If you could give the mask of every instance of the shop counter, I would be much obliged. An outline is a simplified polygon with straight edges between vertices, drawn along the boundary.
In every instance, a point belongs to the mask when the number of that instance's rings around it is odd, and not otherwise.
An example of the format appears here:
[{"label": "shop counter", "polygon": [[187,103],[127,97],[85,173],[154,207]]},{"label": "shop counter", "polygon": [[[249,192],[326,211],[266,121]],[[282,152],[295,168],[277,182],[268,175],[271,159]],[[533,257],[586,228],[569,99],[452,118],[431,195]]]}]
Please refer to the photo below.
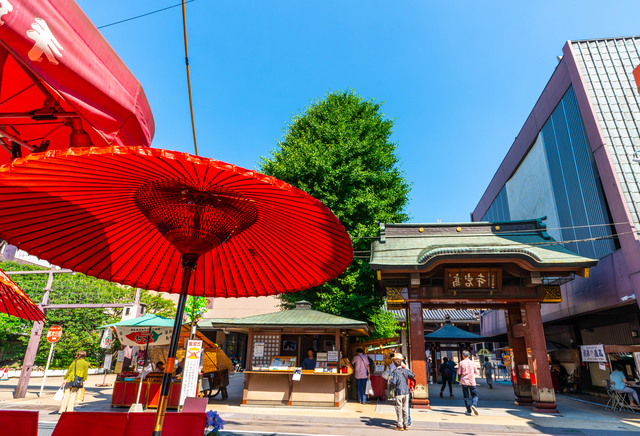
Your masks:
[{"label": "shop counter", "polygon": [[[159,399],[162,382],[158,381],[145,382],[148,384],[148,400],[146,406],[148,408],[157,408]],[[167,408],[171,408],[176,409],[179,407],[179,403],[181,387],[181,382],[172,382],[170,388],[168,399]]]},{"label": "shop counter", "polygon": [[343,373],[317,373],[310,371],[303,371],[300,380],[293,381],[293,371],[244,371],[244,391],[242,405],[271,405],[313,407],[341,407],[346,401],[346,390],[347,380],[353,372]]},{"label": "shop counter", "polygon": [[[140,384],[140,379],[127,381],[115,381],[112,394],[111,407],[128,407],[135,403],[136,403],[136,396],[138,392]],[[140,392],[140,395],[138,403],[145,404],[147,396],[147,388],[146,383],[144,383]]]},{"label": "shop counter", "polygon": [[[140,379],[128,381],[115,381],[112,394],[111,407],[129,407],[136,402],[136,397],[140,383]],[[145,381],[140,391],[140,395],[137,403],[141,404],[146,408],[157,408],[157,406],[160,395],[161,381]],[[168,408],[172,408],[177,409],[179,404],[181,385],[180,381],[171,383],[168,401]]]}]

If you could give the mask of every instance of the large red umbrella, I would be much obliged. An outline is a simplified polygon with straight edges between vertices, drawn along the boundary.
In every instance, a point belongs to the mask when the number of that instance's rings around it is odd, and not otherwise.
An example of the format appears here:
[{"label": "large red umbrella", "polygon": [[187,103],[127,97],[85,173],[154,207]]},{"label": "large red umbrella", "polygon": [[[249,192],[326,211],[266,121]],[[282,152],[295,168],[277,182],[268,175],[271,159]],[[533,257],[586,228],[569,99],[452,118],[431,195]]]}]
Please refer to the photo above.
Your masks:
[{"label": "large red umbrella", "polygon": [[4,272],[0,269],[0,311],[26,320],[35,321],[43,321],[45,317],[44,313],[37,306]]},{"label": "large red umbrella", "polygon": [[[215,297],[235,297],[271,295],[311,288],[338,276],[351,264],[353,253],[350,239],[341,223],[323,204],[302,191],[274,178],[218,161],[186,154],[142,147],[112,147],[61,150],[31,155],[0,168],[0,238],[54,264],[110,281],[163,292],[181,292],[174,331],[178,332],[187,294]],[[179,337],[174,335],[169,351],[154,434],[160,434]]]},{"label": "large red umbrella", "polygon": [[68,148],[70,143],[75,146],[103,146],[129,144],[149,146],[154,135],[154,123],[152,114],[141,85],[75,2],[70,0],[0,0],[0,139],[0,164],[8,162],[12,155],[26,155],[33,151]]}]

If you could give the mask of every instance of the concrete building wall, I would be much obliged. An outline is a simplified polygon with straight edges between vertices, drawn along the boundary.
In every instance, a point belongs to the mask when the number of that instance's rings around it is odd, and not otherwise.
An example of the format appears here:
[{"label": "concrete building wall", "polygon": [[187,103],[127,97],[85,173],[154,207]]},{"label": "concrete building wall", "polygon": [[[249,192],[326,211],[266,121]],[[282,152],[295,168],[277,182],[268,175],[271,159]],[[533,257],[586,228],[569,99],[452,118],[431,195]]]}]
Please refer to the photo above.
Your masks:
[{"label": "concrete building wall", "polygon": [[[543,322],[548,323],[605,310],[615,310],[631,304],[637,306],[636,290],[640,289],[640,245],[636,229],[640,223],[640,166],[631,160],[635,151],[640,151],[640,98],[632,72],[640,62],[640,36],[579,41],[568,41],[563,50],[563,56],[521,130],[472,214],[472,221],[480,221],[494,205],[500,206],[499,194],[524,160],[540,132],[571,87],[574,91],[587,141],[592,153],[596,169],[620,248],[607,256],[602,257],[587,279],[578,278],[562,287],[563,303],[542,305]],[[504,333],[504,315],[500,312],[489,313],[482,318],[482,335]]]}]

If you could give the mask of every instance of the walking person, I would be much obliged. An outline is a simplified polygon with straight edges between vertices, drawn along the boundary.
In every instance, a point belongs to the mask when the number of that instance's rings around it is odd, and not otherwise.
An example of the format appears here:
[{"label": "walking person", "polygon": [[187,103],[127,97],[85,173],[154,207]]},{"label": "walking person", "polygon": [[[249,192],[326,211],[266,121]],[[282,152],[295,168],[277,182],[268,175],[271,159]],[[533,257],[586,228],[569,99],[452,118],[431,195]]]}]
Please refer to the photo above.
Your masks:
[{"label": "walking person", "polygon": [[465,415],[479,414],[477,409],[478,399],[478,395],[475,377],[478,373],[478,370],[474,362],[470,359],[470,355],[469,351],[465,350],[462,353],[463,359],[458,366],[457,372],[459,376],[459,381],[462,387],[465,404],[467,410]]},{"label": "walking person", "polygon": [[74,361],[69,367],[64,378],[65,384],[64,395],[61,406],[58,412],[60,414],[66,411],[73,412],[77,394],[80,388],[84,387],[84,382],[87,380],[88,376],[89,363],[85,360],[86,355],[86,351],[78,351]]},{"label": "walking person", "polygon": [[454,397],[452,389],[452,384],[455,367],[454,362],[450,361],[447,357],[443,357],[442,365],[440,367],[440,371],[439,371],[442,376],[443,382],[440,394],[441,399],[447,383],[449,384],[450,397]]},{"label": "walking person", "polygon": [[394,385],[395,389],[395,409],[397,416],[397,423],[395,430],[399,431],[408,430],[409,426],[409,410],[410,392],[408,384],[408,380],[415,377],[414,373],[402,362],[404,358],[400,353],[394,354],[393,363],[396,367],[391,374],[390,383]]},{"label": "walking person", "polygon": [[493,381],[492,377],[493,373],[493,364],[490,362],[489,357],[485,357],[485,361],[483,364],[484,373],[486,377],[489,388],[492,389]]},{"label": "walking person", "polygon": [[366,397],[366,385],[370,374],[369,367],[369,361],[362,348],[356,349],[357,355],[353,358],[351,363],[354,369],[354,373],[356,380],[357,393],[360,404],[368,404]]}]

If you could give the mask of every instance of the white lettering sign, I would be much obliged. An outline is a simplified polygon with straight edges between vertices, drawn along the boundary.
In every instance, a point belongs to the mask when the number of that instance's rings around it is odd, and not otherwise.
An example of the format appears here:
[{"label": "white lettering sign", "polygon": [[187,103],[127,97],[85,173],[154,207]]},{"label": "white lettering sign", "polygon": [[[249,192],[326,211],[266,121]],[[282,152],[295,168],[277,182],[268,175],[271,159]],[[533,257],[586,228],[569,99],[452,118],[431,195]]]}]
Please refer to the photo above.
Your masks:
[{"label": "white lettering sign", "polygon": [[185,359],[180,396],[179,405],[183,406],[186,397],[197,397],[198,391],[198,381],[200,369],[200,365],[202,350],[202,341],[198,340],[189,340],[187,343]]},{"label": "white lettering sign", "polygon": [[604,347],[601,343],[597,345],[588,345],[580,346],[581,350],[581,358],[583,362],[607,362],[606,356],[604,351]]}]

